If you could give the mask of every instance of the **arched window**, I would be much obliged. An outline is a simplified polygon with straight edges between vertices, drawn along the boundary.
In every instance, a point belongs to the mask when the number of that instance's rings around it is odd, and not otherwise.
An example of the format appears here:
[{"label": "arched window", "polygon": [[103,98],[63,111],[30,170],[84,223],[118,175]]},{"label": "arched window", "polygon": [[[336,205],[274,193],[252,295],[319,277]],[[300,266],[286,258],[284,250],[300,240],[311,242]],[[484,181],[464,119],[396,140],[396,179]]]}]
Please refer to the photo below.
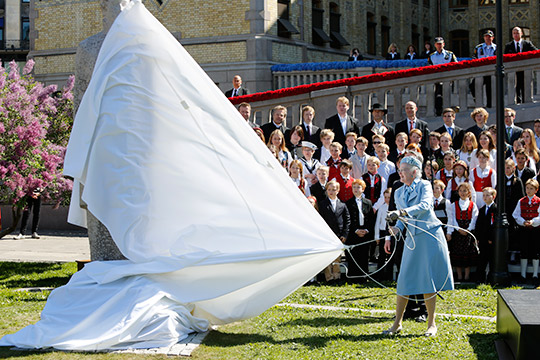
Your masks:
[{"label": "arched window", "polygon": [[423,39],[424,43],[428,42],[431,43],[431,36],[428,28],[426,27],[424,27],[423,30]]},{"label": "arched window", "polygon": [[450,32],[450,41],[445,44],[445,48],[453,52],[458,57],[471,57],[471,50],[469,44],[469,30],[455,30]]},{"label": "arched window", "polygon": [[323,30],[324,16],[324,11],[321,0],[312,0],[312,42],[313,44],[322,46],[326,43],[330,43],[331,39]]},{"label": "arched window", "polygon": [[339,7],[336,3],[332,2],[330,4],[330,34],[331,40],[330,46],[338,49],[344,46],[349,45],[348,41],[341,35],[340,30],[340,21],[341,15],[339,11]]},{"label": "arched window", "polygon": [[368,54],[376,55],[376,26],[377,24],[375,20],[375,15],[372,13],[367,12],[367,50]]}]

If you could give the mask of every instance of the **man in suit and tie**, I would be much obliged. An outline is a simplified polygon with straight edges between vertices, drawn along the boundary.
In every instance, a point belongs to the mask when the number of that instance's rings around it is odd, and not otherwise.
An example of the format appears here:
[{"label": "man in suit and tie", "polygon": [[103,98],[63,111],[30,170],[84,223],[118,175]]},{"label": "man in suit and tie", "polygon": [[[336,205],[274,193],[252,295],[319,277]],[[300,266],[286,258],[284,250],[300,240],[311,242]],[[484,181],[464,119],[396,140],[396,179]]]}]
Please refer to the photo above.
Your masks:
[{"label": "man in suit and tie", "polygon": [[513,146],[514,141],[520,138],[524,129],[514,125],[514,122],[516,114],[515,110],[509,108],[505,108],[504,114],[505,128],[505,139],[507,143],[511,146]]},{"label": "man in suit and tie", "polygon": [[304,132],[304,141],[308,141],[314,144],[319,148],[322,146],[320,136],[321,129],[312,123],[315,115],[315,109],[310,106],[305,106],[302,111],[302,125]]},{"label": "man in suit and tie", "polygon": [[454,124],[455,118],[455,110],[451,108],[447,108],[443,110],[442,116],[444,124],[439,128],[435,131],[441,134],[448,132],[452,138],[452,143],[453,149],[460,149],[462,145],[464,133],[463,129]]},{"label": "man in suit and tie", "polygon": [[249,94],[249,90],[247,88],[243,87],[242,86],[242,79],[239,75],[235,75],[233,79],[233,88],[225,92],[225,96],[229,98],[232,97],[247,95]]},{"label": "man in suit and tie", "polygon": [[[514,27],[512,30],[512,36],[513,40],[506,44],[504,51],[505,54],[518,53],[537,50],[537,49],[532,42],[523,39],[523,33],[521,27]],[[516,103],[518,104],[523,102],[524,98],[524,71],[516,72]]]},{"label": "man in suit and tie", "polygon": [[274,130],[279,129],[284,135],[289,129],[283,124],[287,116],[287,108],[281,105],[278,105],[272,109],[272,121],[261,126],[266,142],[270,141],[270,135]]},{"label": "man in suit and tie", "polygon": [[426,122],[417,118],[417,114],[418,108],[416,102],[410,101],[405,104],[406,119],[401,121],[396,124],[395,129],[396,134],[403,132],[410,136],[410,131],[413,129],[419,129],[422,133],[422,144],[421,144],[424,148],[428,148],[429,131],[428,126]]},{"label": "man in suit and tie", "polygon": [[369,111],[371,112],[372,116],[372,121],[368,124],[365,125],[362,129],[362,136],[370,141],[369,148],[365,151],[370,154],[373,154],[374,150],[373,145],[371,142],[372,137],[376,134],[381,135],[385,138],[385,143],[391,147],[391,150],[395,148],[395,136],[394,129],[389,125],[384,123],[384,117],[388,111],[385,107],[377,103],[372,105],[372,107]]},{"label": "man in suit and tie", "polygon": [[339,142],[344,147],[346,147],[345,141],[346,139],[346,134],[350,132],[355,132],[358,136],[360,132],[357,120],[347,114],[349,107],[349,102],[348,98],[344,97],[339,97],[336,101],[337,114],[327,119],[326,120],[324,128],[332,130],[335,134],[334,141]]}]

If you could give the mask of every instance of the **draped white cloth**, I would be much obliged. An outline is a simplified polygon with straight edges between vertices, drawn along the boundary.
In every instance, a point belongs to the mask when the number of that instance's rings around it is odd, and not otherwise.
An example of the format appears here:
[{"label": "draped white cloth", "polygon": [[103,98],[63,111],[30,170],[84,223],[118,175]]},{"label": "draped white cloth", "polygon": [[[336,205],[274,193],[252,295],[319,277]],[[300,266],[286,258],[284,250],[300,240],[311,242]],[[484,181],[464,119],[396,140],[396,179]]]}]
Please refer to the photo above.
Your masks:
[{"label": "draped white cloth", "polygon": [[94,215],[108,228],[116,244],[128,260],[91,263],[74,275],[68,284],[52,291],[39,322],[0,339],[0,346],[89,350],[159,347],[172,345],[193,331],[204,331],[211,325],[232,322],[258,315],[306,282],[340,254],[342,245],[246,122],[205,73],[168,31],[152,16],[139,0],[133,0],[122,11],[108,33],[97,60],[92,78],[77,113],[65,160],[65,173],[75,178],[69,220],[85,227],[87,213],[78,206],[80,196]]}]

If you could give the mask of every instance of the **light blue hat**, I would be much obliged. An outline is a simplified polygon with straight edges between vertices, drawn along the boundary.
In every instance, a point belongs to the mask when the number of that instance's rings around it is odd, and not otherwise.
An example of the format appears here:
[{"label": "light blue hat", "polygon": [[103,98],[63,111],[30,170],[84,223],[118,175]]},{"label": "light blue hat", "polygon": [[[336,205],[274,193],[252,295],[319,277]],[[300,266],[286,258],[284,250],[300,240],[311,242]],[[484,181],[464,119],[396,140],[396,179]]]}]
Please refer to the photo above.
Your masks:
[{"label": "light blue hat", "polygon": [[407,156],[403,158],[402,157],[401,164],[404,164],[402,163],[409,164],[409,165],[414,166],[420,169],[422,169],[422,164],[420,160],[413,156]]}]

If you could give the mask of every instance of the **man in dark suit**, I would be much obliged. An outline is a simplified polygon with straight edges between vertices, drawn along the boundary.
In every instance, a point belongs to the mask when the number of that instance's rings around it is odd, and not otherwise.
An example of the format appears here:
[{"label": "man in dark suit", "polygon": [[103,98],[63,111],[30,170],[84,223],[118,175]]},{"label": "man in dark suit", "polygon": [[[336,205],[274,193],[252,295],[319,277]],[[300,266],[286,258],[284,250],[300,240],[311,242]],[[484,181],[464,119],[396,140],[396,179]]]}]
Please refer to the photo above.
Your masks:
[{"label": "man in dark suit", "polygon": [[[475,235],[478,241],[480,252],[477,269],[477,281],[483,283],[485,282],[487,277],[486,268],[490,261],[495,235],[494,228],[496,212],[497,212],[497,206],[494,202],[497,193],[495,189],[489,187],[484,189],[483,190],[483,199],[486,204],[478,210],[479,211],[475,228]],[[490,264],[490,270],[492,267]]]},{"label": "man in dark suit", "polygon": [[268,143],[271,134],[274,130],[279,129],[284,135],[289,129],[283,123],[287,116],[287,110],[284,106],[278,105],[272,109],[272,121],[261,126],[261,131],[262,129],[266,142]]},{"label": "man in dark suit", "polygon": [[229,98],[231,97],[247,95],[249,94],[249,90],[246,88],[242,87],[242,79],[239,75],[235,75],[233,79],[233,88],[225,92],[225,96]]},{"label": "man in dark suit", "polygon": [[455,110],[451,108],[447,108],[443,110],[442,116],[444,124],[439,128],[435,131],[441,134],[447,132],[451,135],[452,139],[452,147],[456,150],[461,148],[463,140],[464,133],[463,129],[454,124],[455,118]]},{"label": "man in dark suit", "polygon": [[349,100],[345,97],[339,97],[336,101],[337,114],[327,119],[326,119],[324,128],[332,130],[335,134],[334,141],[340,143],[344,147],[346,147],[345,141],[346,139],[345,135],[350,132],[355,132],[358,136],[360,132],[357,120],[348,115],[347,112],[349,109]]},{"label": "man in dark suit", "polygon": [[[351,245],[361,244],[374,238],[375,215],[373,209],[371,201],[362,196],[365,189],[365,182],[360,179],[355,179],[352,185],[353,198],[349,199],[346,203],[351,219],[351,225],[346,244]],[[360,245],[346,252],[346,256],[348,264],[348,275],[353,277],[352,282],[364,282],[365,278],[363,277],[353,278],[369,273],[368,264],[369,266],[369,250],[370,246],[366,245]]]},{"label": "man in dark suit", "polygon": [[370,142],[366,152],[373,155],[374,150],[372,140],[373,135],[377,134],[382,135],[385,139],[385,143],[389,146],[391,150],[395,148],[395,136],[394,129],[388,124],[384,124],[384,117],[388,111],[385,107],[377,103],[372,105],[372,107],[369,111],[371,112],[372,116],[372,121],[368,124],[365,125],[362,129],[362,136],[366,138]]},{"label": "man in dark suit", "polygon": [[417,118],[416,114],[418,109],[416,102],[410,101],[405,104],[406,119],[401,121],[396,124],[395,129],[395,133],[396,135],[401,132],[403,132],[410,136],[410,131],[413,129],[419,129],[422,133],[422,144],[421,144],[424,148],[428,148],[429,135],[430,131],[426,122]]},{"label": "man in dark suit", "polygon": [[[504,54],[518,53],[537,50],[537,49],[532,42],[522,39],[523,33],[521,27],[514,27],[512,30],[512,36],[513,40],[505,45]],[[522,103],[524,99],[524,71],[520,71],[516,73],[516,103]]]},{"label": "man in dark suit", "polygon": [[505,139],[507,143],[511,146],[513,146],[514,141],[520,138],[522,134],[523,130],[522,128],[514,125],[514,122],[516,114],[515,110],[509,108],[505,108],[504,114],[505,128],[505,135],[506,133]]},{"label": "man in dark suit", "polygon": [[320,136],[321,129],[317,126],[313,124],[313,120],[315,115],[315,111],[313,107],[309,106],[305,106],[302,111],[302,125],[304,132],[304,141],[308,141],[314,144],[319,148],[322,146]]}]

